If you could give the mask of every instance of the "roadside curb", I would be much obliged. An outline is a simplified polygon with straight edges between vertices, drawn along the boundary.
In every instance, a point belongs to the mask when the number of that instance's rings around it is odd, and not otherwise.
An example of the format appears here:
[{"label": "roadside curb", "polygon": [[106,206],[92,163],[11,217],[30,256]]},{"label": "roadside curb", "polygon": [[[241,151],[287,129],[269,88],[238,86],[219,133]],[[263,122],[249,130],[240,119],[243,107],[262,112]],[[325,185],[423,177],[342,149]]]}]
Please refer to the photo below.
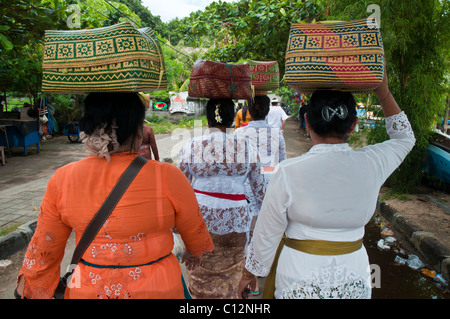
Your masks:
[{"label": "roadside curb", "polygon": [[5,259],[22,249],[26,247],[30,241],[33,235],[36,228],[37,223],[37,219],[28,222],[20,226],[14,231],[4,236],[0,236],[0,260]]},{"label": "roadside curb", "polygon": [[377,205],[377,209],[389,222],[396,231],[400,232],[421,255],[425,258],[429,265],[442,274],[442,275],[449,283],[450,273],[450,248],[446,247],[440,240],[435,237],[433,233],[424,231],[417,222],[409,219],[399,212],[394,209],[383,201],[378,200]]}]

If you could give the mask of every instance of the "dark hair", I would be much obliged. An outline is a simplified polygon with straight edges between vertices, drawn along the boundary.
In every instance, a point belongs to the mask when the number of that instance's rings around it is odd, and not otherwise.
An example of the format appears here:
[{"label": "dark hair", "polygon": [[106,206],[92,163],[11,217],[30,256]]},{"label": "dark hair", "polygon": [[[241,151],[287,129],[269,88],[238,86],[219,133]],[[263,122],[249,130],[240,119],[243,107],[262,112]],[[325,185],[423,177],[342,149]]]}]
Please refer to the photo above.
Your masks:
[{"label": "dark hair", "polygon": [[[234,102],[230,99],[210,99],[207,104],[207,119],[212,127],[222,126],[229,127],[233,124],[235,114],[234,109]],[[218,106],[219,115],[222,119],[221,123],[216,121],[216,106]]]},{"label": "dark hair", "polygon": [[118,143],[122,145],[128,138],[132,137],[132,143],[134,143],[138,128],[142,126],[145,116],[145,108],[138,94],[136,93],[90,93],[85,100],[85,108],[83,116],[80,122],[80,130],[89,135],[99,128],[106,124],[105,130],[110,129],[114,119],[115,120],[117,139]]},{"label": "dark hair", "polygon": [[243,121],[245,121],[247,117],[248,105],[247,100],[242,107],[242,117]]},{"label": "dark hair", "polygon": [[[346,92],[330,90],[317,90],[312,95],[307,110],[307,119],[309,124],[314,132],[321,136],[332,136],[342,138],[346,137],[356,117],[356,103],[351,92]],[[347,110],[347,115],[342,119],[335,115],[327,122],[323,116],[323,110],[325,107],[329,107],[334,110],[341,106],[345,106]]]},{"label": "dark hair", "polygon": [[269,112],[270,108],[270,98],[267,96],[255,96],[253,100],[251,101],[250,102],[249,107],[249,111],[251,115],[253,120],[261,120],[265,119],[265,118]]}]

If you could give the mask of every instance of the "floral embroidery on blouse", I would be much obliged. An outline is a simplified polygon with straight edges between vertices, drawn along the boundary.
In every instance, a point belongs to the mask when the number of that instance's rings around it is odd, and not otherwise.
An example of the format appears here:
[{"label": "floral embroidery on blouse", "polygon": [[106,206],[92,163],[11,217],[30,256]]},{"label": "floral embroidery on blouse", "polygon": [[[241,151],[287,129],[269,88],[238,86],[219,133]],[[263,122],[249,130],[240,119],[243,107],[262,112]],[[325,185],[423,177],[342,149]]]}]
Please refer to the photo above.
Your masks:
[{"label": "floral embroidery on blouse", "polygon": [[[259,208],[264,198],[266,184],[261,171],[262,167],[255,154],[251,151],[248,139],[231,134],[226,134],[222,132],[214,132],[210,134],[189,140],[179,154],[178,166],[192,184],[193,188],[206,192],[232,194],[245,194],[245,182],[248,181]],[[248,232],[251,220],[248,205],[246,200],[237,201],[218,198],[201,194],[197,196],[203,217],[209,231],[216,234],[226,234],[232,232]]]},{"label": "floral embroidery on blouse", "polygon": [[405,113],[403,111],[399,113],[386,118],[385,120],[386,122],[386,129],[389,136],[391,136],[397,133],[403,133],[407,135],[409,137],[414,137],[414,133],[412,129],[411,125]]}]

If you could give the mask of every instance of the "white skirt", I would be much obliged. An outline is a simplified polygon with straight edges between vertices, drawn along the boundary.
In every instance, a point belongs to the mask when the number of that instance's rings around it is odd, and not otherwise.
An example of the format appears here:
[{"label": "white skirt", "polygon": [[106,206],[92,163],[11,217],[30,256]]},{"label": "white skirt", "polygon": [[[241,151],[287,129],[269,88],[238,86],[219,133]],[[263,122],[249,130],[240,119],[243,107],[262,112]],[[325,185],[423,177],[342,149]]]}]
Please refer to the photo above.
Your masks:
[{"label": "white skirt", "polygon": [[325,256],[313,255],[301,252],[288,247],[284,246],[279,258],[275,282],[275,299],[370,299],[372,283],[369,261],[365,247],[363,247],[357,251],[349,254],[333,256]]}]

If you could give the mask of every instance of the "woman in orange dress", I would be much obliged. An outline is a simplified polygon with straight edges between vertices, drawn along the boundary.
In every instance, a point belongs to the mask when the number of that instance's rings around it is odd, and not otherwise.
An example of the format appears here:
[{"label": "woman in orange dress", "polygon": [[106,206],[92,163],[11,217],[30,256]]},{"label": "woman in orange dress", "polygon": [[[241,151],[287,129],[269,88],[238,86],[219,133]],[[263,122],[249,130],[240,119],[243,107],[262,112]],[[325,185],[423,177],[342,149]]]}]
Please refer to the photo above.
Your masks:
[{"label": "woman in orange dress", "polygon": [[[190,255],[189,266],[205,253],[213,250],[213,245],[200,211],[194,192],[184,174],[172,164],[148,161],[131,184],[84,254],[72,277],[74,283],[66,289],[65,298],[80,298],[84,299],[103,298],[184,298],[181,269],[177,258],[171,253],[174,243],[171,228],[177,228]],[[25,298],[52,298],[60,277],[60,265],[68,238],[74,229],[77,243],[85,229],[123,172],[137,155],[136,151],[141,144],[144,107],[136,93],[94,93],[87,96],[85,114],[80,124],[86,149],[91,156],[58,169],[49,181],[47,189],[42,201],[36,231],[29,245],[18,277],[17,294]]]},{"label": "woman in orange dress", "polygon": [[235,129],[239,128],[240,127],[244,127],[248,125],[251,120],[251,116],[248,110],[247,102],[245,102],[242,108],[236,112],[235,125]]}]

